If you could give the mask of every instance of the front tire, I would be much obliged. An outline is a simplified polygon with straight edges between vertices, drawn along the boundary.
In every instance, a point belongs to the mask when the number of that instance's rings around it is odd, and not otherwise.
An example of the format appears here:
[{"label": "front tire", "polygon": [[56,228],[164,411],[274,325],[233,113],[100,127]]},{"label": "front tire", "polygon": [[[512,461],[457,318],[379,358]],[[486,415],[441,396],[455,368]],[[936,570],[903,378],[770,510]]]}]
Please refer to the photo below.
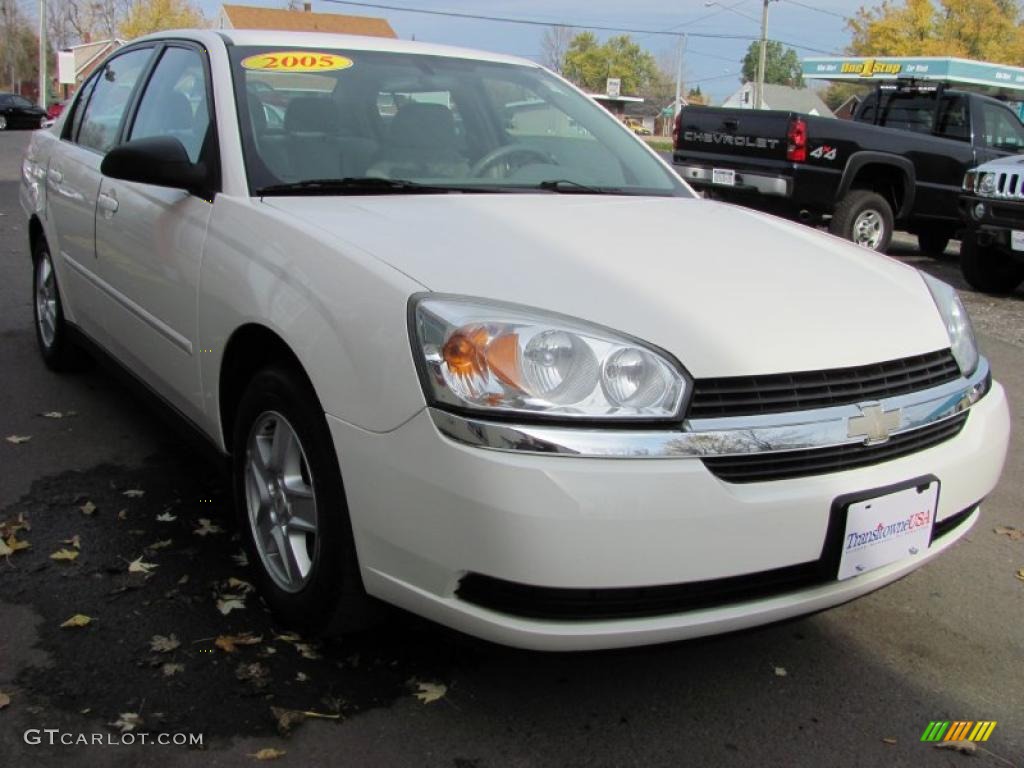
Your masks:
[{"label": "front tire", "polygon": [[969,285],[982,292],[996,294],[1008,294],[1014,292],[1024,279],[1024,266],[1014,262],[1008,253],[993,245],[980,246],[973,235],[968,234],[961,243],[960,262],[962,272]]},{"label": "front tire", "polygon": [[363,627],[368,601],[362,586],[339,464],[322,408],[306,377],[287,367],[271,366],[254,375],[238,405],[233,438],[233,481],[239,525],[260,592],[279,621],[309,637],[357,630]]},{"label": "front tire", "polygon": [[47,367],[56,372],[79,370],[87,364],[88,359],[83,350],[75,345],[69,336],[69,328],[64,316],[57,277],[47,243],[40,237],[33,246],[33,307],[36,336],[41,355]]},{"label": "front tire", "polygon": [[834,210],[829,229],[831,233],[881,253],[885,253],[890,243],[893,233],[894,219],[892,209],[884,197],[870,190],[859,189],[848,192],[839,202]]}]

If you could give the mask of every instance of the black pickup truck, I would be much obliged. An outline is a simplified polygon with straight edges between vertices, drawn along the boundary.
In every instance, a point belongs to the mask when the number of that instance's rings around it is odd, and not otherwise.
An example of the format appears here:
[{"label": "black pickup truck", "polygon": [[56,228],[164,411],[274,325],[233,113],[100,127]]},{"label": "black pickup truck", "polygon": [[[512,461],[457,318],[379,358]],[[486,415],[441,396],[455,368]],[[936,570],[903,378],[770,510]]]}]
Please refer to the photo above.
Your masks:
[{"label": "black pickup truck", "polygon": [[862,102],[851,121],[789,112],[691,106],[683,108],[675,121],[673,160],[679,172],[691,185],[721,199],[815,224],[829,218],[830,232],[884,253],[895,227],[917,234],[922,251],[938,256],[962,225],[957,204],[965,172],[980,163],[1024,150],[1024,125],[1005,103],[979,94],[948,89],[941,85],[899,84],[879,87]]}]

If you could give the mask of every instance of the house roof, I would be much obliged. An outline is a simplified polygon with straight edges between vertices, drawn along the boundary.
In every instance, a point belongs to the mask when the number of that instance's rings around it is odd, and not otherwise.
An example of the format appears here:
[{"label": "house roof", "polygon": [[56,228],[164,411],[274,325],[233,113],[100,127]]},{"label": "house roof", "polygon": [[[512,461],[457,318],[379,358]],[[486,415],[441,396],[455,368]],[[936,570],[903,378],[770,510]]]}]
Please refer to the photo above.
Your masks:
[{"label": "house roof", "polygon": [[314,13],[310,11],[294,11],[283,9],[223,4],[223,13],[231,27],[237,29],[264,29],[309,32],[320,32],[396,38],[396,34],[386,19],[375,17],[369,17],[330,13]]},{"label": "house roof", "polygon": [[[765,109],[788,111],[806,114],[812,114],[827,117],[834,117],[833,113],[814,91],[809,88],[797,88],[776,84],[764,83],[764,97]],[[753,92],[754,84],[747,82],[724,102],[724,106],[745,106],[743,101],[742,94],[747,91]]]}]

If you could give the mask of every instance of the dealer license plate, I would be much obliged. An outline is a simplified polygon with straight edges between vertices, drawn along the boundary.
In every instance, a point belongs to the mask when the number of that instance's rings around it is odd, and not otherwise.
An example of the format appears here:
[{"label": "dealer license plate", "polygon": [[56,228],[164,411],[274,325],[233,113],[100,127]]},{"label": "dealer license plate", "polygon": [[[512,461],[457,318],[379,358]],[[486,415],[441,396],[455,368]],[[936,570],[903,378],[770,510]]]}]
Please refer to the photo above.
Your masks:
[{"label": "dealer license plate", "polygon": [[1016,230],[1011,230],[1011,248],[1015,251],[1024,251],[1024,231]]},{"label": "dealer license plate", "polygon": [[735,186],[735,171],[731,169],[722,169],[714,168],[712,171],[712,184],[730,186]]},{"label": "dealer license plate", "polygon": [[847,579],[904,559],[922,557],[928,550],[937,507],[939,484],[938,480],[933,480],[925,486],[912,487],[892,493],[852,503],[847,507],[847,519],[838,574],[838,580]]}]

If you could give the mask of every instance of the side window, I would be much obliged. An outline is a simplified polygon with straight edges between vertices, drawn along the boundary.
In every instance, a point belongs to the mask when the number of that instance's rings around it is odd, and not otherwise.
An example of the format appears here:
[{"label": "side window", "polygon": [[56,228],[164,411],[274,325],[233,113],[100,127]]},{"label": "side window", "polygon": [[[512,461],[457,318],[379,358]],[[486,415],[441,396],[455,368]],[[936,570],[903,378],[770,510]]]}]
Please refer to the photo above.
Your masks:
[{"label": "side window", "polygon": [[1013,112],[999,104],[982,103],[982,112],[984,126],[983,141],[985,145],[997,149],[1008,151],[1018,151],[1024,148],[1024,127]]},{"label": "side window", "polygon": [[921,133],[932,133],[935,101],[933,97],[912,94],[894,93],[889,98],[882,110],[882,117],[878,124],[888,127]]},{"label": "side window", "polygon": [[966,141],[970,140],[970,125],[967,99],[961,96],[946,96],[941,101],[938,122],[935,129],[936,134],[943,137]]},{"label": "side window", "polygon": [[105,153],[116,144],[120,125],[135,85],[153,52],[151,48],[133,50],[117,56],[105,64],[97,80],[85,109],[78,135],[78,144]]},{"label": "side window", "polygon": [[92,76],[84,83],[80,89],[77,97],[71,107],[73,111],[69,120],[66,125],[64,137],[72,141],[76,141],[89,98],[99,76],[98,72]]},{"label": "side window", "polygon": [[193,163],[197,162],[210,124],[205,73],[201,56],[196,50],[169,46],[163,53],[146,87],[139,105],[129,139],[135,139],[160,136],[171,136],[181,141]]}]

